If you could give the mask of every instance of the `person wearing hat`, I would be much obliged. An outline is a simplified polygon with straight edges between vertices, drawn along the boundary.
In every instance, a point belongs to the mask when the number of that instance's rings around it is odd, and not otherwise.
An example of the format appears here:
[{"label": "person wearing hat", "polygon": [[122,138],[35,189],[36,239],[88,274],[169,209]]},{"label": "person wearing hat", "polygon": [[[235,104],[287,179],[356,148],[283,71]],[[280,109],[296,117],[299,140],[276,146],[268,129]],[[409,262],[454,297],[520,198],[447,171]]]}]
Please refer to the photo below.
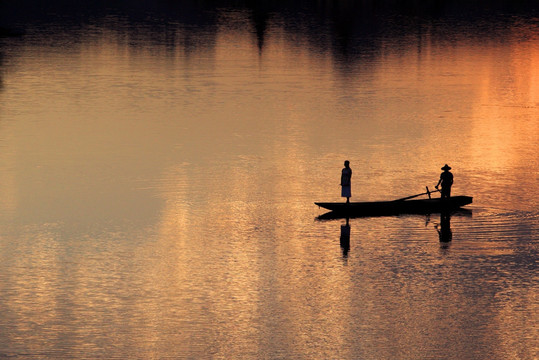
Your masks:
[{"label": "person wearing hat", "polygon": [[451,191],[451,187],[453,183],[453,174],[448,171],[452,168],[445,164],[446,165],[440,169],[444,171],[440,174],[440,178],[435,188],[438,189],[440,184],[442,188],[441,191],[441,197],[442,199],[446,199],[450,197]]}]

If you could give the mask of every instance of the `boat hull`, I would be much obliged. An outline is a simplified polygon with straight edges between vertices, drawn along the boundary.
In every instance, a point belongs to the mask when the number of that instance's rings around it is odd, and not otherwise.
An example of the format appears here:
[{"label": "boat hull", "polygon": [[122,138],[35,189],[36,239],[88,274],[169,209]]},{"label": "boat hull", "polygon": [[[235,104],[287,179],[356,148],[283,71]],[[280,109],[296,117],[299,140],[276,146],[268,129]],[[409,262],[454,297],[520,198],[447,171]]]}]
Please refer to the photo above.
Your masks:
[{"label": "boat hull", "polygon": [[417,213],[421,214],[430,213],[436,213],[455,210],[461,207],[472,203],[473,198],[468,196],[456,196],[443,200],[439,198],[433,199],[409,200],[384,201],[376,202],[353,202],[349,203],[325,202],[316,202],[315,204],[323,208],[330,210],[335,213],[342,214],[347,214],[357,216],[370,216],[393,215],[412,213]]}]

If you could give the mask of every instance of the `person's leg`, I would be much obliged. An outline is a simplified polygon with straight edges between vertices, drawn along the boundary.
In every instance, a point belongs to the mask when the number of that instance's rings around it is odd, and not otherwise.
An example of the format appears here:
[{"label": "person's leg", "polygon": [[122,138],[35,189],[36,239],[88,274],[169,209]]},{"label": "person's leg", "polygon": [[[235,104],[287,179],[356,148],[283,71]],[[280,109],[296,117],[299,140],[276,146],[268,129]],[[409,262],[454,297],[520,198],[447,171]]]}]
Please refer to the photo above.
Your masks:
[{"label": "person's leg", "polygon": [[448,199],[450,195],[450,188],[443,188],[442,186],[441,197],[443,199]]}]

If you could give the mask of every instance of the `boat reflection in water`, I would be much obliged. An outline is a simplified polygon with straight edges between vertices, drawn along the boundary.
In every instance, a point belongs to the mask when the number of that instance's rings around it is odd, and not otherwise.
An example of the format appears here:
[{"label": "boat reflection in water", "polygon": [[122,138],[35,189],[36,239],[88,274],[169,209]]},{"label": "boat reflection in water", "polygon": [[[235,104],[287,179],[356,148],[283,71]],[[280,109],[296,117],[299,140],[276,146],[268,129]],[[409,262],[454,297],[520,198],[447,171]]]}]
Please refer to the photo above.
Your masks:
[{"label": "boat reflection in water", "polygon": [[[451,227],[451,216],[457,216],[472,217],[472,210],[468,209],[459,209],[451,212],[440,212],[440,219],[439,223],[434,223],[434,227],[438,233],[440,245],[441,248],[445,249],[449,248],[453,238],[453,233]],[[345,224],[341,224],[340,239],[340,244],[343,254],[343,258],[347,259],[350,251],[350,232],[351,234],[350,218],[364,218],[367,216],[353,216],[341,214],[333,212],[329,212],[317,217],[316,220],[321,221],[326,221],[344,219],[346,220]],[[431,214],[411,215],[414,216],[425,216],[425,226],[428,226],[431,221]],[[399,215],[391,215],[395,217]]]}]

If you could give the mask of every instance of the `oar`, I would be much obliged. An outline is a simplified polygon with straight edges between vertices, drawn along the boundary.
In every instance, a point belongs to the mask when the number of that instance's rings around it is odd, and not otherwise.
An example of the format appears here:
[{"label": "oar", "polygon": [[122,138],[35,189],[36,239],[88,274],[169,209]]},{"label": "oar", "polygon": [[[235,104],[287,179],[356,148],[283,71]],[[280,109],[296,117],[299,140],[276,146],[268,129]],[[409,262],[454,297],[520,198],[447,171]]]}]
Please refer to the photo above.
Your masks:
[{"label": "oar", "polygon": [[424,195],[429,195],[429,199],[430,198],[430,194],[435,192],[439,192],[441,191],[437,189],[433,191],[429,191],[428,186],[427,188],[427,192],[419,194],[406,197],[394,200],[392,201],[402,201],[410,199]]}]

